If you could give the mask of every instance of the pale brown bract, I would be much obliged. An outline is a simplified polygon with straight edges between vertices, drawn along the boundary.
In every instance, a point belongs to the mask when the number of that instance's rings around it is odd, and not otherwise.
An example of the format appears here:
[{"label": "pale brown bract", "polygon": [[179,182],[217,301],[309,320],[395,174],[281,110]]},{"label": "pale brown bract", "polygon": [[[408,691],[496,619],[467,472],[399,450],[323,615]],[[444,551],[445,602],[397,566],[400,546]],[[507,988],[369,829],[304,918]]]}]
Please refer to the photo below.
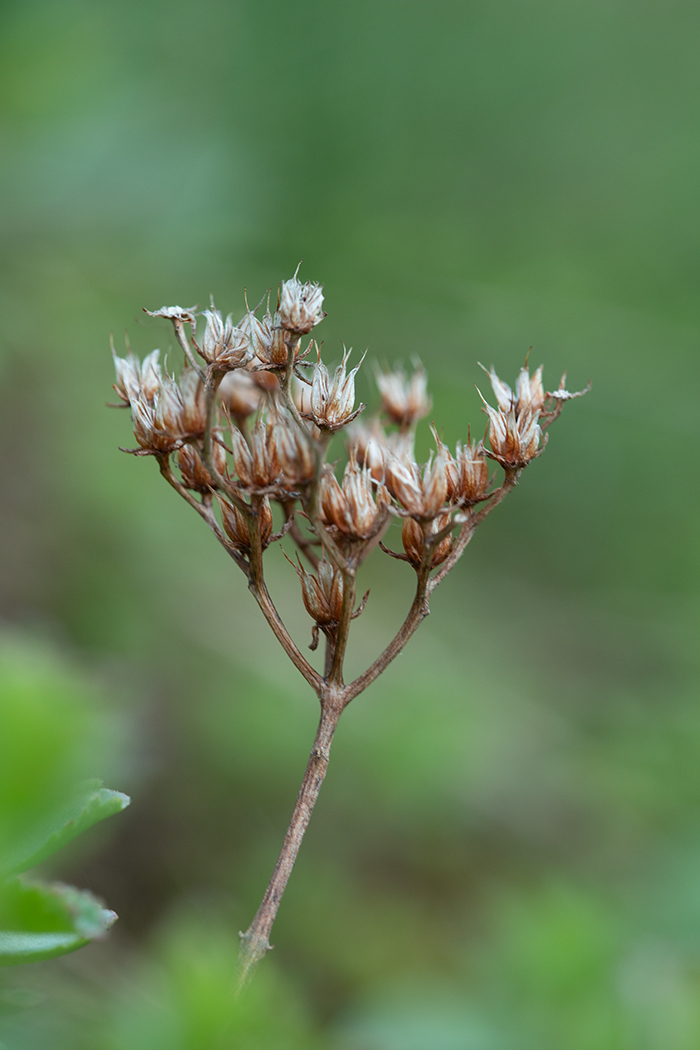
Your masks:
[{"label": "pale brown bract", "polygon": [[[320,720],[305,775],[276,866],[255,918],[241,938],[239,984],[241,988],[270,946],[269,934],[326,772],[333,737],[342,711],[389,667],[427,615],[433,591],[457,563],[478,527],[519,481],[523,471],[545,448],[545,433],[566,402],[587,392],[568,393],[563,380],[554,392],[544,392],[541,367],[531,375],[526,363],[512,388],[491,368],[487,370],[497,407],[482,398],[488,419],[488,445],[468,438],[451,452],[432,427],[436,447],[426,463],[415,462],[415,428],[431,407],[422,365],[409,378],[401,368],[377,373],[381,404],[375,418],[350,426],[365,406],[355,406],[355,378],[362,361],[348,372],[349,350],[331,375],[317,348],[318,362],[309,366],[300,342],[324,317],[322,286],[299,281],[297,274],[281,284],[275,314],[267,308],[261,320],[247,306],[237,325],[213,306],[199,315],[195,308],[165,307],[149,315],[170,320],[184,361],[178,377],[162,369],[158,349],[139,361],[129,350],[123,358],[114,354],[117,396],[130,410],[138,448],[124,451],[155,458],[164,479],[202,519],[247,580],[247,587],[284,652],[320,700]],[[346,656],[352,621],[363,612],[369,591],[357,602],[357,572],[376,546],[410,566],[415,575],[415,594],[394,637],[360,675],[346,682]],[[318,666],[298,647],[266,587],[264,554],[285,535],[296,548],[301,605],[312,620],[311,651],[315,651],[322,633],[326,648]],[[334,436],[341,431],[348,441],[349,458],[342,471],[331,455]],[[403,552],[394,552],[381,541],[394,519],[400,518]],[[500,482],[489,479],[488,458],[504,470]]]}]

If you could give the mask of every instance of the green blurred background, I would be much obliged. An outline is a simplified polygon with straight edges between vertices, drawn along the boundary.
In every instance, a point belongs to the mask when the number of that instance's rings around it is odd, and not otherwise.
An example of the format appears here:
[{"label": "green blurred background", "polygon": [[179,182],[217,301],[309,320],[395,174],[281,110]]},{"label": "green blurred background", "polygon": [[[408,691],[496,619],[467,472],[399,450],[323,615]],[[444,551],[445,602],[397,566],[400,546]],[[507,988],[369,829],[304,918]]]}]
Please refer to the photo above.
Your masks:
[{"label": "green blurred background", "polygon": [[[92,889],[121,915],[108,942],[2,977],[0,1046],[20,1050],[689,1050],[700,1047],[700,706],[698,702],[698,278],[700,274],[700,8],[689,0],[348,0],[4,1],[0,17],[2,279],[0,283],[2,614],[6,647],[90,692],[94,720],[112,726],[94,774],[133,795],[133,807],[50,867],[50,874]],[[433,602],[433,614],[400,660],[348,712],[339,730],[328,779],[275,927],[273,951],[237,1013],[229,997],[238,930],[248,926],[273,866],[314,733],[316,702],[277,649],[238,575],[199,520],[160,480],[153,463],[121,455],[116,446],[133,444],[127,414],[105,410],[113,379],[108,333],[121,348],[125,328],[138,355],[173,344],[168,323],[146,319],[140,308],[208,301],[236,314],[293,270],[303,257],[302,277],[324,282],[328,317],[318,332],[330,363],[345,342],[388,364],[420,355],[430,374],[435,418],[450,442],[484,424],[473,383],[483,383],[479,359],[512,381],[529,346],[551,387],[568,368],[570,389],[594,388],[566,409],[543,456],[484,528]],[[405,611],[412,573],[378,553],[371,564],[372,598],[355,631],[352,666],[366,664]],[[292,570],[273,552],[271,583],[301,645],[310,635]],[[376,401],[366,364],[359,394]]]}]

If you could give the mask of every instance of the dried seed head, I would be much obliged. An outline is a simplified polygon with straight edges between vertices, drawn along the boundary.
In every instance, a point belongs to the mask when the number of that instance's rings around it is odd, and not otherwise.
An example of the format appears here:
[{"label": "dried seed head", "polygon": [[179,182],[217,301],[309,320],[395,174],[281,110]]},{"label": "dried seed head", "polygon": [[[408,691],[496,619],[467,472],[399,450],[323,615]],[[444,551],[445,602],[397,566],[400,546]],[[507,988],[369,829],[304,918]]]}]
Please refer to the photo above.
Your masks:
[{"label": "dried seed head", "polygon": [[237,369],[226,374],[219,387],[219,396],[222,402],[229,410],[233,416],[239,419],[244,419],[258,411],[261,405],[263,394],[261,387],[253,378],[252,374],[242,369]]},{"label": "dried seed head", "polygon": [[249,333],[233,324],[233,315],[229,314],[224,322],[221,313],[213,307],[202,312],[206,322],[202,343],[202,355],[209,364],[215,363],[218,369],[228,370],[244,366],[252,360],[253,354],[250,345]]},{"label": "dried seed head", "polygon": [[129,351],[126,358],[119,358],[112,348],[117,380],[113,387],[122,400],[128,403],[143,397],[147,402],[152,403],[161,383],[162,376],[159,360],[160,350],[155,350],[145,357],[142,363]]},{"label": "dried seed head", "polygon": [[319,495],[322,521],[327,525],[335,526],[342,533],[350,538],[366,540],[376,535],[385,523],[388,514],[389,496],[383,484],[374,484],[369,468],[361,468],[352,457],[345,470],[342,487],[338,483],[331,468],[327,467],[321,478]]},{"label": "dried seed head", "polygon": [[389,441],[378,420],[376,418],[370,427],[366,426],[359,422],[353,425],[349,430],[348,448],[351,455],[361,467],[367,467],[375,480],[384,481],[384,455]]},{"label": "dried seed head", "polygon": [[409,380],[401,367],[389,372],[376,371],[376,380],[382,399],[382,407],[392,421],[404,427],[411,426],[430,412],[431,400],[427,393],[427,375],[422,366],[417,366]]},{"label": "dried seed head", "polygon": [[277,367],[285,365],[288,360],[288,344],[294,348],[296,359],[299,347],[299,340],[291,337],[287,331],[282,327],[279,311],[276,311],[274,317],[270,314],[269,305],[261,322],[251,311],[240,323],[239,328],[249,334],[250,344],[258,367]]},{"label": "dried seed head", "polygon": [[175,379],[166,373],[162,380],[153,402],[154,412],[154,423],[157,430],[165,434],[169,434],[175,442],[183,436],[185,432],[183,421],[184,406],[180,389]]},{"label": "dried seed head", "polygon": [[387,518],[389,502],[389,496],[384,484],[374,484],[370,470],[366,468],[360,468],[352,457],[345,469],[342,488],[346,504],[346,519],[349,523],[348,531],[351,536],[362,539],[368,539],[374,536],[383,526]]},{"label": "dried seed head", "polygon": [[245,488],[252,490],[269,487],[276,478],[278,471],[275,464],[270,462],[267,446],[267,424],[260,418],[254,427],[248,444],[238,428],[231,426],[233,460],[233,464],[241,484]]},{"label": "dried seed head", "polygon": [[223,528],[235,548],[242,552],[248,552],[250,548],[250,531],[246,520],[241,513],[235,506],[217,494],[216,497],[220,507]]},{"label": "dried seed head", "polygon": [[448,495],[449,501],[461,505],[472,505],[484,498],[489,486],[488,464],[482,441],[473,443],[468,442],[463,447],[458,443],[456,460],[452,460],[456,473],[455,483],[452,490]]},{"label": "dried seed head", "polygon": [[322,320],[325,315],[322,309],[323,297],[322,286],[311,282],[302,283],[297,279],[296,274],[293,278],[282,283],[280,290],[278,314],[280,326],[284,329],[300,335],[307,334]]},{"label": "dried seed head", "polygon": [[271,460],[277,464],[279,474],[286,485],[293,488],[300,483],[311,480],[315,473],[315,466],[309,443],[296,425],[285,415],[280,415],[279,419],[271,425],[268,441],[268,447]]},{"label": "dried seed head", "polygon": [[339,484],[331,467],[327,466],[324,470],[319,483],[319,503],[321,519],[326,526],[336,526],[340,531],[345,532],[347,528],[346,503],[341,486]]},{"label": "dried seed head", "polygon": [[268,487],[274,484],[279,477],[280,469],[279,464],[270,447],[271,424],[259,419],[256,423],[251,434],[252,476],[254,485],[260,488]]},{"label": "dried seed head", "polygon": [[324,558],[318,563],[317,576],[309,572],[301,565],[292,564],[301,582],[303,602],[309,615],[321,626],[330,626],[338,623],[342,614],[343,586],[342,574],[333,564]]},{"label": "dried seed head", "polygon": [[153,406],[145,398],[141,396],[131,402],[132,417],[135,436],[140,446],[146,451],[167,453],[172,451],[179,446],[181,439],[181,434],[163,429],[162,423],[158,418],[158,395]]},{"label": "dried seed head", "polygon": [[496,373],[493,364],[489,370],[484,367],[486,366],[480,365],[489,377],[492,387],[499,409],[503,412],[507,412],[514,404],[515,399],[511,387],[500,379]]},{"label": "dried seed head", "polygon": [[155,311],[150,311],[144,308],[144,310],[150,317],[161,317],[169,319],[175,322],[189,323],[194,326],[195,322],[195,313],[196,307],[184,308],[177,306],[167,307],[165,306]]},{"label": "dried seed head", "polygon": [[[422,525],[413,518],[406,518],[403,523],[402,534],[402,539],[404,550],[409,561],[416,569],[421,566],[425,545],[425,541]],[[433,553],[431,568],[438,566],[448,557],[453,545],[452,535],[447,535],[438,544]],[[447,512],[431,520],[428,525],[429,533],[434,536],[450,524],[451,514]]]},{"label": "dried seed head", "polygon": [[[216,484],[204,465],[199,448],[192,444],[185,444],[178,450],[178,462],[185,487],[203,493],[209,492]],[[212,456],[216,470],[220,474],[224,474],[226,470],[226,454],[224,449],[215,441],[212,445]]]},{"label": "dried seed head", "polygon": [[179,384],[182,403],[182,411],[181,415],[183,430],[188,436],[199,436],[204,433],[206,421],[206,409],[203,385],[198,375],[192,367],[186,364],[180,375]]},{"label": "dried seed head", "polygon": [[[249,553],[251,546],[251,539],[249,526],[246,519],[236,506],[216,494],[217,500],[221,509],[222,523],[226,533],[236,549],[244,553]],[[263,550],[268,546],[271,538],[273,520],[269,501],[266,496],[262,501],[259,510],[260,532],[261,545]]]},{"label": "dried seed head", "polygon": [[498,461],[506,470],[520,470],[541,452],[542,431],[538,421],[546,399],[542,384],[542,370],[540,366],[530,378],[528,367],[524,367],[520,370],[514,394],[510,387],[499,378],[492,365],[490,370],[484,369],[489,376],[498,405],[498,410],[493,409],[478,391],[484,403],[484,410],[489,418],[489,440],[492,451],[485,453]]},{"label": "dried seed head", "polygon": [[489,440],[491,447],[491,453],[486,453],[496,460],[507,470],[520,470],[539,454],[542,436],[542,432],[538,422],[539,412],[532,414],[528,412],[518,415],[514,406],[506,412],[497,411],[484,401],[485,410],[489,418]]},{"label": "dried seed head", "polygon": [[443,506],[448,494],[447,451],[440,443],[436,457],[430,459],[421,472],[415,462],[400,459],[390,453],[386,458],[386,482],[388,490],[394,498],[409,515],[421,520],[428,520],[435,517]]},{"label": "dried seed head", "polygon": [[355,411],[354,407],[355,395],[355,377],[364,359],[364,355],[359,364],[346,374],[346,366],[351,350],[345,350],[341,364],[336,369],[331,383],[327,368],[319,358],[314,370],[311,399],[311,412],[308,417],[322,429],[335,432],[354,419],[365,406],[361,404]]},{"label": "dried seed head", "polygon": [[545,394],[542,383],[542,365],[534,373],[531,378],[527,366],[521,368],[516,384],[517,410],[518,416],[528,412],[532,414],[541,412],[545,401]]},{"label": "dried seed head", "polygon": [[[131,406],[134,434],[139,444],[143,449],[152,450],[156,448],[159,441],[156,435],[155,429],[153,408],[143,396],[131,400]],[[171,446],[169,441],[166,447]]]}]

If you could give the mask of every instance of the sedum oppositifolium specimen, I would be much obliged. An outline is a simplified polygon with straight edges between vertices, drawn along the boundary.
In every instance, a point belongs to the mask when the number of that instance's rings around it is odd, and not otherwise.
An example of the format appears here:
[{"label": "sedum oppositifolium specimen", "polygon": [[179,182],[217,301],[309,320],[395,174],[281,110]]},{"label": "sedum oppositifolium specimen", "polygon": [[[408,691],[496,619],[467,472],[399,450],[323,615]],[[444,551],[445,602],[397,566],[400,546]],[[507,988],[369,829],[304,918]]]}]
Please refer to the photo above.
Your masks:
[{"label": "sedum oppositifolium specimen", "polygon": [[[324,317],[322,286],[299,281],[297,274],[280,284],[275,311],[247,308],[237,324],[214,307],[200,312],[175,306],[145,312],[171,321],[184,359],[179,375],[170,374],[155,350],[141,362],[131,354],[115,358],[119,404],[130,407],[137,448],[123,451],[154,458],[164,479],[200,516],[245,578],[250,592],[286,655],[319,698],[320,722],[286,837],[263,900],[248,930],[241,934],[239,987],[269,949],[271,928],[326,773],[335,728],[345,707],[384,672],[428,614],[431,594],[457,563],[479,525],[513,489],[527,465],[544,451],[547,430],[568,400],[584,394],[543,388],[542,369],[521,368],[513,390],[491,368],[486,370],[497,406],[482,398],[488,421],[488,442],[469,437],[452,452],[432,428],[435,447],[426,464],[416,463],[414,449],[415,425],[431,411],[424,370],[419,364],[409,376],[400,368],[375,373],[381,399],[381,412],[367,423],[355,398],[355,376],[362,362],[349,369],[350,350],[330,373],[311,334]],[[345,681],[344,664],[352,622],[362,613],[369,594],[356,594],[356,574],[363,561],[377,547],[416,574],[415,596],[396,635],[370,665],[353,681]],[[299,581],[301,600],[313,623],[310,650],[316,652],[323,636],[317,667],[296,644],[276,609],[265,582],[265,552],[281,540],[296,547],[296,559],[287,558]],[[403,552],[389,550],[381,540],[392,518],[401,520]],[[337,436],[345,440],[348,458],[341,472],[334,461],[341,451]],[[500,468],[500,484],[489,477],[490,461]]]}]

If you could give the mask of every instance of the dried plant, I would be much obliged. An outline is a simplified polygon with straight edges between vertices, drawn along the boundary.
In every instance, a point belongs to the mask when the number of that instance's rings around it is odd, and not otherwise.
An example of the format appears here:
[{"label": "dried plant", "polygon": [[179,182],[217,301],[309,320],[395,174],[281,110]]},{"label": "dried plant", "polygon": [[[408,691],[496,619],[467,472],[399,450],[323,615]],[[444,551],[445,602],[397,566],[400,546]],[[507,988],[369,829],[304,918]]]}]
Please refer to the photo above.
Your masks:
[{"label": "dried plant", "polygon": [[[531,376],[526,362],[512,390],[492,369],[487,371],[498,407],[483,402],[488,419],[488,445],[470,438],[452,454],[433,429],[436,448],[425,465],[416,464],[413,448],[416,424],[431,410],[424,369],[419,365],[409,378],[402,369],[376,373],[382,409],[372,425],[351,424],[366,406],[355,404],[355,377],[362,361],[348,372],[349,350],[331,376],[313,340],[304,350],[301,343],[324,317],[322,286],[294,278],[281,284],[274,316],[268,306],[262,320],[248,308],[238,324],[212,307],[198,316],[195,308],[165,307],[148,314],[170,319],[185,360],[178,379],[163,370],[156,350],[140,362],[129,352],[125,358],[115,356],[117,393],[123,406],[130,406],[138,448],[124,451],[155,458],[164,479],[202,518],[246,578],[249,589],[285,653],[317,695],[322,714],[294,811],[274,872],[252,924],[241,936],[239,988],[270,947],[269,934],[327,770],[333,736],[344,708],[384,672],[428,614],[431,594],[456,564],[480,524],[517,484],[523,469],[545,449],[547,429],[559,415],[565,401],[587,392],[569,393],[562,382],[557,391],[545,392],[540,367]],[[351,623],[364,610],[367,594],[357,603],[356,577],[359,566],[377,544],[384,552],[409,564],[417,576],[415,595],[399,632],[361,675],[346,683],[344,668]],[[326,638],[322,670],[315,668],[293,640],[267,590],[263,564],[266,549],[286,535],[298,547],[297,563],[291,562],[300,582],[302,603],[313,622],[311,650],[316,650],[321,633]],[[349,456],[341,480],[327,458],[331,438],[345,430]],[[391,551],[380,542],[393,516],[402,519],[403,553]],[[488,459],[502,467],[504,477],[498,486],[489,480]],[[204,317],[204,332],[197,338],[197,316]],[[274,532],[274,505],[279,509],[280,528]]]}]

